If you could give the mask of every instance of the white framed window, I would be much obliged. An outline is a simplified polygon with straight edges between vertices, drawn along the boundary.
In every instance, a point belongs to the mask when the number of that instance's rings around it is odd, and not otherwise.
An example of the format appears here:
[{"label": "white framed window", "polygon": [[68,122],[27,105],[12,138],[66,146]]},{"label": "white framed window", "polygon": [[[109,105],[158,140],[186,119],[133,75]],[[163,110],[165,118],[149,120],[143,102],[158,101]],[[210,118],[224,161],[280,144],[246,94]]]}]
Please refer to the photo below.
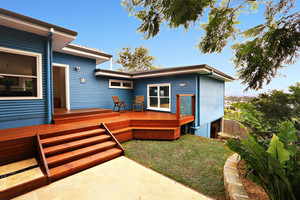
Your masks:
[{"label": "white framed window", "polygon": [[42,99],[42,54],[13,49],[2,47],[0,47],[0,100],[9,100],[38,99]]},{"label": "white framed window", "polygon": [[127,89],[133,89],[133,81],[123,80],[121,80],[109,79],[109,88]]},{"label": "white framed window", "polygon": [[147,109],[153,110],[164,111],[171,111],[171,83],[165,83],[161,84],[148,84],[147,87]]}]

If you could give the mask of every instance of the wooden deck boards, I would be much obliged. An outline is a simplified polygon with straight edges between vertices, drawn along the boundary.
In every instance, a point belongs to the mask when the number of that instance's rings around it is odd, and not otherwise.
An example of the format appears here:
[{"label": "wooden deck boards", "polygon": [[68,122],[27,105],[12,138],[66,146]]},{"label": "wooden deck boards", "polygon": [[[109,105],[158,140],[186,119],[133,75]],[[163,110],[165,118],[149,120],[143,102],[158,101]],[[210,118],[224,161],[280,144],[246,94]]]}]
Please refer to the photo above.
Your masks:
[{"label": "wooden deck boards", "polygon": [[[176,115],[172,113],[156,112],[152,111],[138,112],[127,111],[126,113],[121,113],[120,116],[105,118],[89,120],[82,121],[62,124],[47,124],[31,126],[15,128],[8,129],[4,129],[0,130],[0,141],[4,141],[27,137],[34,136],[38,133],[42,136],[42,135],[66,130],[84,128],[90,126],[100,126],[102,122],[106,124],[114,122],[117,122],[129,120],[154,120],[152,121],[159,120],[177,120]],[[187,123],[194,120],[194,116],[189,116],[181,118],[179,122],[184,121]],[[188,122],[185,120],[188,119]]]},{"label": "wooden deck boards", "polygon": [[[187,116],[177,119],[177,114],[150,111],[140,112],[135,112],[129,111],[120,114],[106,109],[82,109],[73,111],[61,110],[56,110],[56,115],[57,119],[82,116],[81,121],[75,121],[71,122],[68,120],[60,124],[48,124],[0,130],[0,165],[6,164],[31,157],[38,157],[45,174],[43,178],[34,182],[28,182],[28,185],[22,185],[26,188],[19,187],[13,188],[5,193],[5,196],[13,195],[12,190],[17,195],[35,188],[40,187],[67,176],[122,155],[124,151],[119,142],[136,139],[173,140],[180,137],[180,126],[187,123],[194,121],[194,116]],[[97,118],[89,118],[88,121],[86,116],[92,116],[95,112],[110,113],[109,117]]]}]

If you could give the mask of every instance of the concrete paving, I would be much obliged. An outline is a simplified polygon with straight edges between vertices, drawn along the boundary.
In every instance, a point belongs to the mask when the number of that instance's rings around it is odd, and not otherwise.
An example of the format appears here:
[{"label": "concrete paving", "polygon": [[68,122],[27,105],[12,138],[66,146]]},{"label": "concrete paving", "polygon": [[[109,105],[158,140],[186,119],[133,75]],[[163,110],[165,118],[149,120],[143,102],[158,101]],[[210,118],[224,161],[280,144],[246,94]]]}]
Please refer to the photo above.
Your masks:
[{"label": "concrete paving", "polygon": [[14,200],[95,200],[205,200],[211,199],[183,185],[133,161],[126,157],[123,156],[99,165],[61,180],[18,197]]}]

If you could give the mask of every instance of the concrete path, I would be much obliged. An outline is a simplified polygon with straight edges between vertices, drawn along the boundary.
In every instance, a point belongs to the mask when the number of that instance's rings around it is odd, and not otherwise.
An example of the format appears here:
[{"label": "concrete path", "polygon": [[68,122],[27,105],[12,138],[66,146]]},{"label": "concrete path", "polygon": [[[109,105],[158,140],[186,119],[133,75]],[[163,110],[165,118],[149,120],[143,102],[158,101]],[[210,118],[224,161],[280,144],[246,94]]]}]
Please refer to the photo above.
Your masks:
[{"label": "concrete path", "polygon": [[97,200],[205,200],[209,198],[189,188],[135,162],[123,156],[71,176],[31,192],[15,198],[17,200]]}]

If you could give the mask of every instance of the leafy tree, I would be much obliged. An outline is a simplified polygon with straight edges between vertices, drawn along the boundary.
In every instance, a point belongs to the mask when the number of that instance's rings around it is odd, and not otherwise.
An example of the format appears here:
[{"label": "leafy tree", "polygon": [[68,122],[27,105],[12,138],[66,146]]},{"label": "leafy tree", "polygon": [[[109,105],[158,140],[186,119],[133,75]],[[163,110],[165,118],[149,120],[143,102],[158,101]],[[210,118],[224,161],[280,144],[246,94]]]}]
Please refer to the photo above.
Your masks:
[{"label": "leafy tree", "polygon": [[[291,13],[294,6],[295,0],[276,0],[270,1],[256,0],[243,0],[239,1],[227,0],[218,1],[204,0],[123,0],[121,5],[131,14],[141,20],[141,25],[138,29],[146,39],[156,36],[159,32],[161,27],[166,22],[169,28],[177,28],[182,26],[186,29],[200,21],[204,14],[207,13],[209,22],[200,24],[205,33],[198,45],[199,49],[201,53],[208,53],[221,52],[231,39],[237,43],[231,47],[236,51],[233,60],[238,71],[238,75],[243,84],[247,85],[246,90],[251,89],[261,89],[264,83],[269,83],[278,74],[278,70],[282,68],[287,64],[293,64],[297,60],[300,47],[300,12]],[[247,30],[240,30],[238,26],[240,16],[251,12],[255,12],[260,4],[265,4],[264,16],[265,22]],[[237,35],[247,39],[242,43],[237,42]]]},{"label": "leafy tree", "polygon": [[149,50],[146,46],[145,48],[141,46],[136,48],[134,52],[132,52],[130,47],[125,47],[121,49],[123,50],[116,52],[118,53],[118,57],[116,61],[115,62],[122,65],[122,67],[117,68],[117,70],[122,71],[128,72],[131,71],[139,71],[155,69],[159,68],[157,67],[156,67],[152,64],[156,61],[156,57],[149,55]]},{"label": "leafy tree", "polygon": [[236,120],[245,126],[250,127],[255,133],[257,135],[262,138],[269,137],[268,132],[271,128],[271,126],[268,120],[265,120],[265,118],[263,118],[263,113],[259,112],[256,108],[252,103],[234,103],[236,104],[232,104],[241,111],[238,116],[239,117],[234,120]]},{"label": "leafy tree", "polygon": [[271,200],[279,200],[283,199],[290,200],[294,200],[299,199],[300,195],[299,185],[300,183],[300,164],[299,160],[300,158],[299,143],[299,139],[296,134],[296,130],[291,122],[282,122],[279,135],[273,134],[271,141],[262,142],[248,134],[248,139],[234,140],[230,140],[227,144],[229,148],[238,153],[245,162],[249,169],[255,172],[249,174],[253,181],[259,183],[269,196]]},{"label": "leafy tree", "polygon": [[292,119],[294,120],[298,130],[300,130],[300,82],[299,82],[294,85],[295,86],[290,86],[289,89],[289,91],[291,94],[289,98],[291,102],[293,115],[291,116],[293,117]]},{"label": "leafy tree", "polygon": [[245,126],[250,127],[254,131],[256,135],[262,138],[268,138],[272,137],[272,133],[278,131],[280,126],[282,122],[287,121],[292,122],[297,130],[300,130],[300,83],[296,83],[295,85],[289,87],[289,92],[280,91],[276,90],[272,90],[267,93],[263,93],[246,103],[237,103],[231,104],[241,111],[237,114],[233,114],[227,113],[228,118],[233,119],[238,121]]},{"label": "leafy tree", "polygon": [[292,108],[290,99],[289,99],[291,94],[287,93],[283,91],[273,90],[268,93],[265,93],[259,94],[259,96],[252,101],[252,103],[255,108],[258,112],[262,113],[261,117],[267,121],[271,127],[279,127],[280,124],[285,121],[291,121],[292,123],[293,112],[293,108]]}]

